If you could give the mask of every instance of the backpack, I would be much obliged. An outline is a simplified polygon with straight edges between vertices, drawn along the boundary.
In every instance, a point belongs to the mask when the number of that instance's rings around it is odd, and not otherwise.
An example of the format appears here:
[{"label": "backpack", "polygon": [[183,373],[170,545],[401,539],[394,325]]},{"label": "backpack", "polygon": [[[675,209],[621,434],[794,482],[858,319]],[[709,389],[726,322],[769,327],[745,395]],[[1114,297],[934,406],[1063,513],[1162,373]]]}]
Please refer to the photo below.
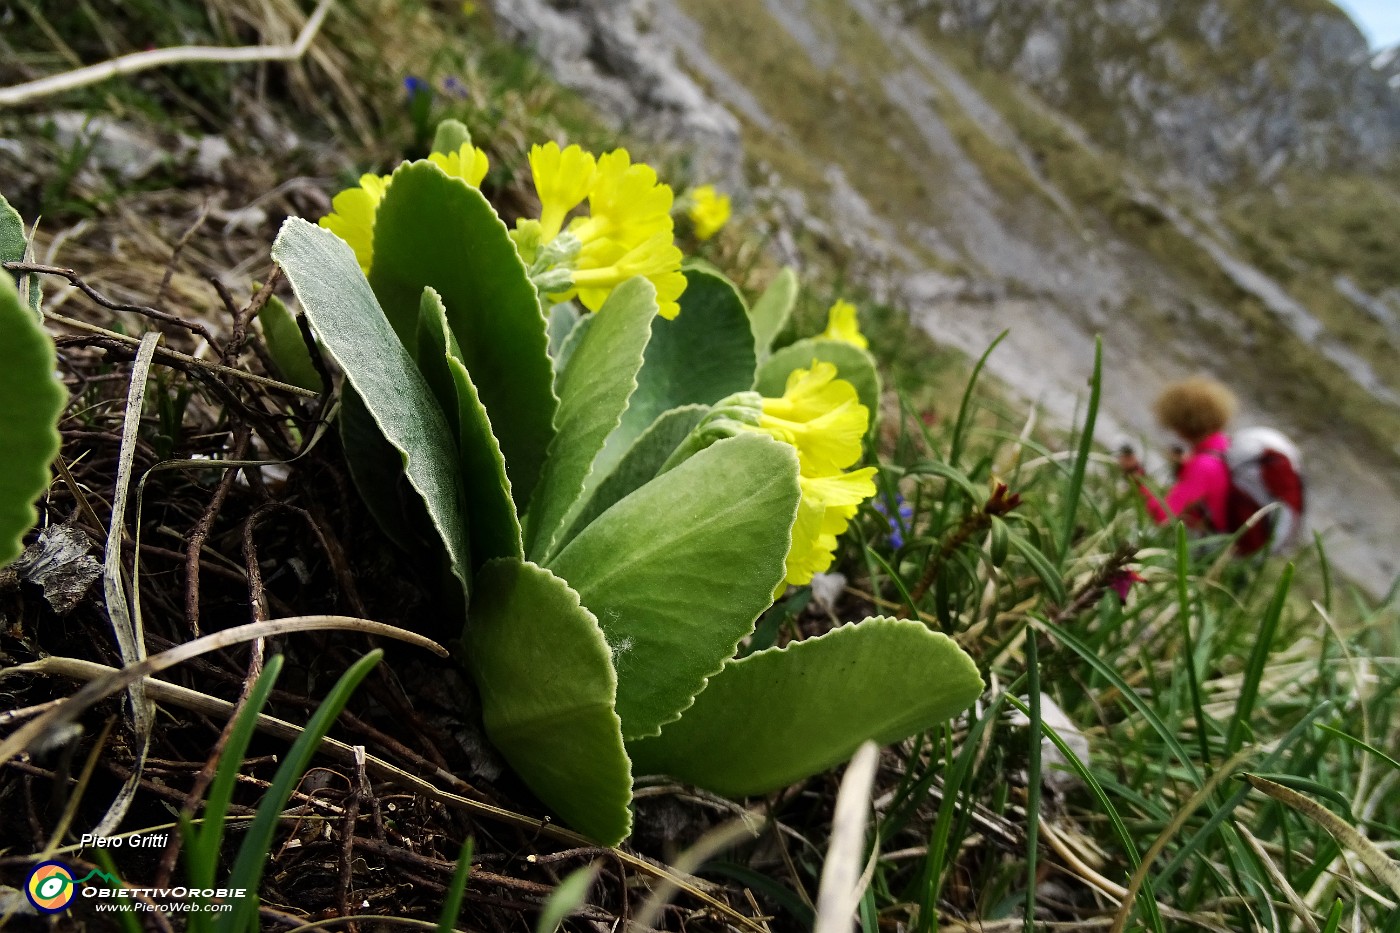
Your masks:
[{"label": "backpack", "polygon": [[1296,548],[1302,539],[1305,505],[1305,484],[1302,476],[1298,447],[1280,432],[1267,427],[1252,427],[1234,433],[1224,459],[1230,474],[1230,486],[1227,496],[1227,527],[1219,530],[1232,534],[1238,532],[1262,509],[1271,507],[1269,513],[1243,533],[1236,541],[1236,552],[1244,556],[1255,553],[1268,546],[1271,554],[1286,553]]}]

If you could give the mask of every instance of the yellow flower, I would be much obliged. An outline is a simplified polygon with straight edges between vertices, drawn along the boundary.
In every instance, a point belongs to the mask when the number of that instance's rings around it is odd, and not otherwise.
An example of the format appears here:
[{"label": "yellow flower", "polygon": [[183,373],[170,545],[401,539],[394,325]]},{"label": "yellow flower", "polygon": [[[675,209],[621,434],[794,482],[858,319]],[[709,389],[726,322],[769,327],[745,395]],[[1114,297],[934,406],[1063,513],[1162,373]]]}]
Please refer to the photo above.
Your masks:
[{"label": "yellow flower", "polygon": [[532,146],[529,158],[534,185],[541,203],[540,220],[542,241],[546,242],[558,235],[563,226],[564,217],[587,197],[593,185],[597,170],[597,163],[593,155],[572,144],[561,151],[557,143],[551,141],[543,145]]},{"label": "yellow flower", "polygon": [[378,208],[388,187],[390,177],[365,174],[359,179],[359,186],[341,192],[332,199],[332,212],[319,220],[319,225],[334,233],[351,246],[362,271],[367,275],[372,264],[374,223]]},{"label": "yellow flower", "polygon": [[829,309],[827,328],[818,336],[848,343],[863,349],[868,348],[868,340],[861,332],[858,324],[856,307],[847,301],[838,299]]},{"label": "yellow flower", "polygon": [[846,531],[861,502],[876,495],[874,466],[842,473],[859,459],[869,423],[869,410],[859,402],[857,392],[849,382],[838,378],[835,365],[815,359],[810,369],[796,369],[789,375],[782,398],[761,398],[755,428],[796,447],[799,455],[801,496],[786,567],[785,582],[795,585],[807,584],[815,573],[827,571],[833,561],[838,537]]},{"label": "yellow flower", "polygon": [[859,402],[857,393],[850,383],[837,378],[837,368],[829,362],[814,361],[811,370],[796,369],[789,375],[784,395],[778,399],[763,398],[759,427],[776,438],[788,442],[797,448],[803,474],[809,476],[827,475],[848,468],[861,457],[862,442],[869,425],[869,410]]},{"label": "yellow flower", "polygon": [[572,280],[580,300],[589,310],[598,311],[614,287],[633,277],[643,276],[651,280],[657,291],[658,313],[668,319],[674,319],[679,312],[678,298],[685,288],[686,281],[679,269],[682,256],[668,232],[658,234],[629,250],[605,266],[594,268],[581,268],[574,271]]},{"label": "yellow flower", "polygon": [[694,227],[696,237],[702,241],[708,240],[722,228],[732,215],[729,195],[720,194],[712,185],[703,185],[691,191],[690,204],[687,213]]},{"label": "yellow flower", "polygon": [[444,171],[447,175],[463,179],[472,187],[479,187],[489,167],[489,162],[485,152],[468,143],[463,143],[458,151],[446,154],[435,152],[429,154],[428,159]]},{"label": "yellow flower", "polygon": [[[352,247],[362,271],[368,276],[372,263],[373,255],[374,227],[378,209],[390,185],[392,175],[361,175],[359,186],[341,192],[332,199],[332,212],[319,220],[319,225],[333,232]],[[430,153],[429,160],[450,176],[461,178],[474,188],[479,185],[488,168],[486,153],[465,142],[456,153]]]},{"label": "yellow flower", "polygon": [[[635,276],[644,276],[655,285],[660,316],[671,319],[679,313],[678,299],[687,283],[680,269],[682,254],[673,241],[674,224],[670,212],[674,199],[670,187],[658,181],[655,171],[644,163],[633,164],[626,149],[617,149],[596,158],[575,145],[562,150],[553,141],[531,149],[531,171],[542,208],[539,220],[520,219],[512,236],[542,295],[555,304],[576,297],[587,309],[598,311],[616,286]],[[587,198],[588,212],[564,224],[566,216]]]},{"label": "yellow flower", "polygon": [[[655,171],[644,163],[632,163],[626,149],[618,149],[598,157],[594,184],[588,195],[589,217],[577,219],[570,224],[569,231],[578,237],[583,246],[580,258],[582,264],[591,246],[607,250],[600,241],[606,239],[628,250],[651,239],[660,233],[672,235],[674,226],[670,213],[674,198],[671,187],[658,181]],[[594,261],[593,266],[606,264]]]},{"label": "yellow flower", "polygon": [[792,543],[785,565],[785,582],[794,585],[803,585],[810,582],[814,574],[826,571],[832,563],[839,535],[845,532],[860,503],[876,494],[873,478],[877,468],[868,467],[851,472],[819,477],[798,476],[802,494],[792,532]]}]

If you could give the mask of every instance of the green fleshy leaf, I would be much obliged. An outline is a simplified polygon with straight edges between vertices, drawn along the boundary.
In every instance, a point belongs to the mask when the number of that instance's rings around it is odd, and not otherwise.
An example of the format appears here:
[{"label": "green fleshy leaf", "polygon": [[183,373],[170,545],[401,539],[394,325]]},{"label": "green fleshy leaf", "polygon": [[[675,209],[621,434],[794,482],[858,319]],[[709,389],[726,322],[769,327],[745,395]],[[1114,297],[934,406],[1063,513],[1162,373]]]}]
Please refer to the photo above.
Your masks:
[{"label": "green fleshy leaf", "polygon": [[553,372],[547,352],[546,321],[537,295],[502,221],[479,191],[424,160],[398,168],[376,215],[373,265],[369,278],[387,317],[411,352],[415,350],[419,304],[424,287],[431,286],[441,297],[465,365],[492,423],[505,460],[518,512],[529,502],[551,439],[557,402],[553,390]]},{"label": "green fleshy leaf", "polygon": [[459,463],[448,424],[411,356],[394,333],[361,272],[351,248],[331,232],[295,217],[285,221],[272,248],[272,258],[282,267],[323,346],[338,363],[384,437],[399,451],[407,479],[420,496],[449,557],[452,573],[468,593],[468,572],[471,565]]},{"label": "green fleshy leaf", "polygon": [[806,338],[777,351],[759,367],[754,389],[766,397],[780,397],[783,393],[789,374],[795,369],[810,369],[813,359],[828,362],[836,366],[840,378],[850,382],[856,390],[861,402],[869,411],[872,431],[879,411],[881,384],[875,362],[868,352],[849,343],[823,338]]},{"label": "green fleshy leaf", "polygon": [[791,267],[784,267],[750,309],[750,322],[754,337],[756,354],[760,362],[770,355],[772,343],[787,322],[794,306],[798,290],[798,281],[796,273]]},{"label": "green fleshy leaf", "polygon": [[576,306],[571,301],[550,305],[547,314],[548,353],[556,362],[556,383],[558,378],[558,374],[563,368],[559,361],[559,356],[565,341],[582,319]]},{"label": "green fleshy leaf", "polygon": [[685,270],[688,286],[679,301],[681,311],[674,320],[655,318],[637,388],[618,429],[611,435],[594,468],[593,488],[612,471],[638,437],[665,411],[687,404],[710,405],[733,393],[751,389],[756,362],[752,334],[743,301],[731,283],[713,272],[690,268]]},{"label": "green fleshy leaf", "polygon": [[[27,258],[29,241],[22,218],[2,195],[0,195],[0,262],[16,262],[23,261]],[[39,276],[30,274],[25,276],[27,283],[25,290],[28,304],[33,312],[38,313],[41,301]]]},{"label": "green fleshy leaf", "polygon": [[617,845],[630,831],[631,772],[615,707],[617,682],[607,642],[595,618],[564,580],[533,564],[509,559],[488,562],[479,572],[463,644],[464,659],[478,687],[488,736],[534,793],[569,825],[604,845]]},{"label": "green fleshy leaf", "polygon": [[592,324],[594,315],[586,312],[582,317],[577,318],[566,334],[559,335],[557,350],[553,346],[555,338],[551,337],[551,353],[554,363],[556,392],[559,383],[567,369],[574,352]]},{"label": "green fleshy leaf", "polygon": [[67,401],[67,392],[54,375],[57,364],[55,347],[39,320],[21,302],[17,287],[8,274],[0,273],[0,395],[5,402],[0,415],[0,505],[0,567],[13,561],[23,552],[23,537],[38,521],[34,503],[50,483],[50,467],[61,447],[57,423]]},{"label": "green fleshy leaf", "polygon": [[421,300],[418,334],[418,365],[443,410],[456,439],[467,513],[471,554],[475,567],[495,557],[523,557],[521,528],[514,507],[504,460],[487,413],[461,359],[461,351],[448,327],[444,306],[436,291],[425,287]]},{"label": "green fleshy leaf", "polygon": [[673,721],[734,654],[741,639],[752,632],[757,616],[771,604],[774,587],[781,582],[799,497],[795,449],[756,433],[719,441],[632,493],[580,532],[550,563],[550,569],[568,581],[599,621],[613,651],[618,680],[617,710],[628,738],[655,734],[663,724]]},{"label": "green fleshy leaf", "polygon": [[572,521],[571,526],[558,542],[560,548],[609,508],[656,477],[664,463],[710,410],[708,405],[687,405],[668,411],[655,421],[632,446],[622,460],[592,493]]},{"label": "green fleshy leaf", "polygon": [[984,687],[973,662],[953,641],[918,622],[877,617],[780,648],[769,649],[729,663],[677,722],[665,727],[660,736],[628,744],[637,774],[664,773],[722,794],[738,797],[769,792],[847,760],[866,739],[887,745],[923,731],[961,712],[977,699]]},{"label": "green fleshy leaf", "polygon": [[387,440],[363,401],[352,385],[348,384],[342,388],[337,424],[351,477],[369,512],[386,536],[418,562],[430,561],[440,546],[422,498],[408,480],[404,470],[402,453]]},{"label": "green fleshy leaf", "polygon": [[637,276],[613,290],[580,341],[558,383],[559,407],[555,422],[556,431],[525,524],[525,547],[531,559],[543,563],[553,552],[555,544],[577,506],[592,465],[609,434],[617,427],[634,391],[657,308],[655,287],[645,279]]},{"label": "green fleshy leaf", "polygon": [[320,392],[326,389],[312,360],[301,331],[294,316],[282,301],[275,296],[270,296],[257,317],[261,325],[264,342],[280,377],[290,384],[313,391]]}]

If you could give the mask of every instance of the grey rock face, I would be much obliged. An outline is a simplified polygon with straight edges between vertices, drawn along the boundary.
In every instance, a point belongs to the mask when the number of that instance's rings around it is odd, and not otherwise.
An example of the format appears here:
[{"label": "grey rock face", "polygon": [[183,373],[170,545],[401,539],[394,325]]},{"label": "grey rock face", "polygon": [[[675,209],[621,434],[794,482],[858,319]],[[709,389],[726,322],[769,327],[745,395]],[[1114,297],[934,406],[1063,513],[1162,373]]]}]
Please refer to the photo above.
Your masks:
[{"label": "grey rock face", "polygon": [[1100,142],[1209,186],[1267,179],[1287,164],[1316,169],[1383,166],[1400,152],[1400,53],[1371,57],[1359,29],[1341,12],[1328,13],[1292,0],[1260,0],[1246,5],[1208,0],[922,0],[916,4],[899,4],[906,14],[933,15],[941,28],[974,44],[987,64],[1011,72],[1053,104],[1096,130]]},{"label": "grey rock face", "polygon": [[703,90],[675,63],[675,50],[663,32],[652,28],[655,13],[650,0],[499,0],[494,5],[498,20],[511,40],[534,49],[543,65],[564,85],[582,93],[618,124],[630,124],[653,138],[682,144],[692,156],[697,175],[734,189],[741,179],[741,157],[738,121],[727,110],[709,100]]}]

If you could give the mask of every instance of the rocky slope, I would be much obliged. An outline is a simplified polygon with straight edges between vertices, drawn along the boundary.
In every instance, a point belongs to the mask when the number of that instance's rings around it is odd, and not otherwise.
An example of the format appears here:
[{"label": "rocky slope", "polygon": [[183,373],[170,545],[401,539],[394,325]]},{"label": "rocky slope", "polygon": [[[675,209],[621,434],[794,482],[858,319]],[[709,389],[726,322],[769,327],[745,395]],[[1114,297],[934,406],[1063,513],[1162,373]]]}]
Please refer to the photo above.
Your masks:
[{"label": "rocky slope", "polygon": [[1065,421],[1081,402],[1096,334],[1105,339],[1105,442],[1125,433],[1157,438],[1146,414],[1152,394],[1167,380],[1201,368],[1230,379],[1246,398],[1242,420],[1280,425],[1301,441],[1313,480],[1315,526],[1327,536],[1334,560],[1375,592],[1385,590],[1400,570],[1400,375],[1393,363],[1400,324],[1400,171],[1400,56],[1370,56],[1356,27],[1325,0],[1053,0],[497,0],[493,9],[502,31],[536,50],[548,68],[620,122],[686,147],[699,176],[746,192],[787,261],[802,262],[799,241],[840,248],[875,298],[903,306],[937,339],[979,354],[1003,328],[1011,333],[990,363],[1002,380]]}]

